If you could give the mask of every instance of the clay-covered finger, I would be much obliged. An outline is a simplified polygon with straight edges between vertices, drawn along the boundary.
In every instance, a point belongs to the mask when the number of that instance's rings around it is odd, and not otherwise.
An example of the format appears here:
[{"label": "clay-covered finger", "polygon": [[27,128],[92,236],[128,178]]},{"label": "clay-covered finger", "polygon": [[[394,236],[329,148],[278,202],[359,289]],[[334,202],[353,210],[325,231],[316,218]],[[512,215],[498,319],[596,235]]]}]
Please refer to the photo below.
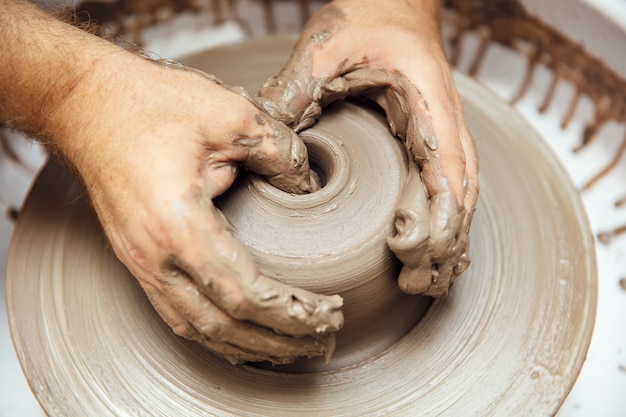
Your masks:
[{"label": "clay-covered finger", "polygon": [[[249,362],[259,362],[268,361],[267,356],[260,355],[242,350],[226,343],[212,342],[202,338],[199,333],[197,338],[191,339],[196,341],[206,348],[215,353],[229,362],[234,365],[237,365]],[[288,364],[294,362],[297,358],[282,357],[274,361],[270,361],[274,364]]]},{"label": "clay-covered finger", "polygon": [[[424,94],[405,74],[374,69],[357,69],[341,76],[346,83],[349,96],[361,96],[376,102],[384,110],[393,134],[403,140],[410,155],[423,169],[422,177],[430,195],[448,191],[452,191],[461,204],[464,199],[465,193],[466,157],[463,149],[470,146],[461,133],[465,131],[459,109],[460,105],[453,93],[435,90],[437,94],[429,91],[434,98],[427,100]],[[442,85],[448,85],[441,80]],[[451,85],[447,88],[455,88]]]},{"label": "clay-covered finger", "polygon": [[450,200],[455,198],[449,193],[443,193],[429,198],[425,187],[415,164],[411,164],[408,179],[396,211],[395,228],[397,233],[388,239],[389,246],[396,256],[404,264],[397,282],[401,290],[407,293],[437,296],[447,293],[448,288],[457,276],[464,271],[470,262],[466,252],[468,240],[466,232],[461,228],[465,217],[463,211],[448,218],[449,211],[445,208],[452,204]]},{"label": "clay-covered finger", "polygon": [[[165,323],[178,335],[185,338],[199,343],[211,351],[227,360],[232,364],[241,364],[247,362],[258,362],[268,360],[269,354],[265,354],[243,350],[233,345],[223,342],[218,342],[210,340],[207,335],[202,334],[177,308],[173,303],[176,299],[170,299],[168,294],[164,294],[158,289],[152,285],[143,282],[142,285],[150,301]],[[272,352],[271,354],[273,363],[291,363],[298,357],[288,356],[280,356],[280,352]],[[186,305],[183,311],[189,307]]]},{"label": "clay-covered finger", "polygon": [[464,221],[464,228],[468,233],[470,227],[474,212],[477,204],[480,187],[478,176],[479,172],[479,162],[477,152],[474,141],[467,129],[464,129],[461,137],[461,141],[466,158],[466,167],[465,176],[466,180],[465,189],[466,192],[464,202],[466,213],[466,217]]},{"label": "clay-covered finger", "polygon": [[465,210],[456,210],[456,196],[450,192],[443,192],[431,197],[430,211],[431,215],[431,231],[430,244],[433,269],[431,286],[425,294],[435,296],[444,295],[457,276],[466,269],[469,260],[466,255],[467,247],[466,231],[462,228],[465,215]]},{"label": "clay-covered finger", "polygon": [[403,262],[410,262],[415,259],[415,252],[426,243],[430,236],[430,227],[429,204],[428,196],[425,188],[421,180],[419,172],[415,163],[409,163],[409,173],[399,202],[396,208],[395,215],[395,235],[388,239],[388,244],[397,257]]},{"label": "clay-covered finger", "polygon": [[437,148],[436,137],[421,93],[408,81],[407,77],[397,72],[389,72],[376,69],[358,69],[333,78],[315,79],[310,76],[284,70],[280,75],[269,79],[263,84],[258,94],[257,101],[268,114],[298,131],[313,124],[321,114],[323,108],[333,102],[351,96],[364,97],[376,102],[384,109],[393,134],[407,141],[406,145],[416,160],[426,159],[428,153]]},{"label": "clay-covered finger", "polygon": [[259,112],[255,117],[256,123],[262,127],[263,133],[254,140],[250,141],[243,140],[235,146],[242,146],[245,153],[241,162],[247,169],[257,174],[265,176],[271,184],[284,191],[298,194],[315,191],[319,188],[311,176],[307,148],[298,135],[282,123],[278,122],[263,112]]},{"label": "clay-covered finger", "polygon": [[323,355],[331,356],[334,346],[334,335],[293,337],[276,333],[269,329],[257,326],[251,323],[235,319],[226,313],[200,292],[196,285],[181,271],[173,270],[159,278],[162,284],[162,293],[167,299],[189,323],[188,327],[177,331],[181,336],[199,341],[209,347],[215,347],[219,344],[231,346],[231,350],[222,350],[217,353],[233,355],[238,352],[236,358],[227,358],[231,360],[266,360],[276,363],[288,363],[299,357],[311,357]]},{"label": "clay-covered finger", "polygon": [[157,287],[144,281],[140,281],[141,284],[149,300],[164,322],[177,334],[190,339],[189,324],[185,317],[184,317],[172,303]]},{"label": "clay-covered finger", "polygon": [[416,165],[412,162],[409,166],[409,175],[395,214],[395,235],[388,239],[389,246],[396,256],[404,265],[398,279],[398,285],[403,292],[411,294],[420,294],[434,296],[445,294],[450,284],[456,276],[454,269],[458,262],[459,252],[456,238],[458,234],[455,228],[460,225],[461,216],[456,219],[442,218],[447,212],[439,210],[440,199],[445,196],[440,195],[429,199],[426,189],[422,181]]},{"label": "clay-covered finger", "polygon": [[[231,108],[232,113],[239,117],[232,127],[237,130],[231,134],[230,148],[212,144],[223,158],[217,158],[209,163],[209,172],[212,168],[211,163],[222,167],[235,161],[240,162],[248,169],[260,175],[266,176],[271,183],[286,192],[301,194],[314,191],[318,188],[317,184],[311,183],[311,175],[306,147],[300,138],[276,117],[268,116],[267,109],[264,113],[262,103],[255,101],[243,87],[231,87],[226,85],[214,76],[193,68],[186,67],[174,62],[176,68],[195,73],[200,76],[235,95],[239,101],[238,106]],[[232,182],[233,175],[225,175],[226,179],[215,184],[211,189],[215,195],[221,194]],[[228,124],[228,119],[223,122]]]},{"label": "clay-covered finger", "polygon": [[[359,69],[344,75],[344,79],[348,85],[349,94],[363,96],[379,104],[386,114],[392,133],[404,142],[410,157],[420,165],[428,163],[439,168],[445,159],[452,159],[455,170],[460,164],[461,175],[449,175],[441,169],[422,173],[422,177],[430,195],[453,188],[460,196],[463,180],[462,174],[465,167],[465,160],[457,155],[459,136],[455,130],[456,122],[453,115],[445,114],[438,120],[434,120],[432,108],[438,105],[427,102],[421,90],[414,85],[405,74],[369,69]],[[438,126],[445,126],[436,131],[435,126],[436,121]]]},{"label": "clay-covered finger", "polygon": [[449,179],[441,170],[440,151],[429,108],[420,92],[402,75],[376,70],[357,70],[344,75],[351,95],[360,95],[375,101],[385,110],[392,132],[404,141],[410,157],[423,168],[419,173],[415,164],[411,162],[409,178],[396,212],[396,235],[389,240],[389,246],[404,265],[399,278],[399,286],[405,292],[415,294],[440,295],[446,292],[449,285],[455,278],[454,272],[460,256],[458,252],[457,237],[461,229],[463,207],[457,204],[458,197],[450,191]]},{"label": "clay-covered finger", "polygon": [[164,266],[164,270],[176,268],[182,270],[192,278],[200,291],[234,319],[249,321],[274,330],[279,333],[298,336],[307,335],[316,335],[339,330],[343,326],[342,299],[339,295],[323,295],[292,287],[261,275],[246,249],[233,235],[229,224],[221,212],[206,200],[197,218],[206,220],[192,228],[189,240],[180,242],[180,247]]},{"label": "clay-covered finger", "polygon": [[249,321],[274,330],[278,333],[299,336],[321,334],[338,331],[343,325],[343,315],[340,311],[344,301],[338,295],[330,296],[322,295],[289,286],[263,276],[255,270],[242,271],[238,266],[212,265],[208,263],[205,267],[195,269],[181,261],[175,262],[189,272],[204,294],[218,304],[232,317],[241,320]]},{"label": "clay-covered finger", "polygon": [[457,263],[454,268],[454,271],[457,276],[461,274],[468,268],[471,261],[469,254],[470,239],[469,235],[474,213],[475,212],[480,188],[478,176],[479,168],[479,163],[474,141],[467,129],[462,129],[461,141],[466,158],[465,177],[465,182],[464,187],[465,191],[465,195],[463,203],[465,212],[462,226],[457,239],[457,245],[462,251]]},{"label": "clay-covered finger", "polygon": [[270,330],[234,320],[226,315],[209,300],[201,294],[190,279],[177,271],[160,278],[162,289],[143,283],[142,285],[155,309],[176,334],[187,339],[195,341],[234,364],[258,361],[269,361],[276,365],[290,363],[301,357],[312,357],[324,355],[328,362],[335,348],[334,334],[308,336],[297,338],[276,334]]},{"label": "clay-covered finger", "polygon": [[308,77],[302,79],[303,75],[286,75],[272,76],[263,83],[257,95],[256,100],[260,107],[273,118],[280,121],[293,128],[294,128],[303,120],[307,120],[309,126],[314,123],[321,113],[321,108],[315,104],[311,95],[309,87],[312,80]]},{"label": "clay-covered finger", "polygon": [[258,92],[256,100],[260,107],[272,117],[286,124],[298,132],[314,124],[320,116],[323,108],[332,102],[345,98],[348,94],[348,84],[340,77],[329,79],[315,79],[308,75],[297,73],[282,73],[265,81]]},{"label": "clay-covered finger", "polygon": [[431,257],[428,245],[430,234],[430,226],[429,203],[426,190],[421,180],[417,166],[413,163],[409,164],[409,174],[402,195],[395,212],[395,235],[388,239],[388,245],[395,255],[404,265],[400,274],[398,284],[402,291],[412,294],[420,294],[427,290],[431,282]]}]

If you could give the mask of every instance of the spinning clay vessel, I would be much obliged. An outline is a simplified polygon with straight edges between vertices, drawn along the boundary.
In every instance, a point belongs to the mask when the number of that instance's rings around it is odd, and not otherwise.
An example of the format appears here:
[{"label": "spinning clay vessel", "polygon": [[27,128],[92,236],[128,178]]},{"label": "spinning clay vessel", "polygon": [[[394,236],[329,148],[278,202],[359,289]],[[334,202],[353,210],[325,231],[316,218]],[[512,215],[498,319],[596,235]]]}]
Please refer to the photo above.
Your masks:
[{"label": "spinning clay vessel", "polygon": [[[249,176],[240,179],[217,203],[233,226],[236,236],[249,247],[263,274],[295,286],[327,294],[340,294],[344,299],[345,326],[338,334],[336,351],[328,367],[320,359],[314,369],[325,370],[357,363],[380,352],[397,341],[412,328],[423,315],[430,302],[430,298],[403,294],[396,283],[400,265],[387,246],[387,238],[393,234],[394,213],[408,174],[407,157],[401,142],[392,136],[383,117],[372,110],[346,102],[326,109],[321,121],[301,134],[309,152],[311,165],[320,178],[323,186],[321,190],[305,195],[294,195],[280,191],[259,177]],[[311,370],[313,360],[309,360],[305,368]]]}]

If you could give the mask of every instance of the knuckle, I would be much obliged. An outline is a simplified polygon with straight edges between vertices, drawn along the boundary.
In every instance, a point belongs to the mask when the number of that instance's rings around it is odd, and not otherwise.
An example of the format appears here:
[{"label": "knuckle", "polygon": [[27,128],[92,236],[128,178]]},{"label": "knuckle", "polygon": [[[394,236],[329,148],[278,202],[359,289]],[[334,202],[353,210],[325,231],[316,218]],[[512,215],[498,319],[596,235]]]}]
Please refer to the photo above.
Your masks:
[{"label": "knuckle", "polygon": [[230,342],[234,333],[241,330],[241,323],[223,311],[213,311],[210,315],[203,311],[199,311],[197,318],[194,322],[194,326],[204,339],[208,340],[214,343]]},{"label": "knuckle", "polygon": [[225,341],[227,332],[226,329],[229,327],[221,321],[215,320],[204,321],[204,323],[198,327],[198,331],[205,337],[214,342],[220,342]]},{"label": "knuckle", "polygon": [[242,291],[233,291],[223,298],[224,307],[228,312],[234,319],[245,320],[249,319],[251,315],[251,310],[252,310],[250,301]]},{"label": "knuckle", "polygon": [[227,131],[243,133],[248,131],[253,126],[256,114],[258,114],[257,108],[245,98],[240,96],[236,93],[232,93],[234,98],[228,101],[228,112],[220,112],[220,126]]},{"label": "knuckle", "polygon": [[173,332],[177,335],[186,339],[194,340],[195,333],[193,328],[191,324],[185,321],[181,321],[172,325],[171,326]]}]

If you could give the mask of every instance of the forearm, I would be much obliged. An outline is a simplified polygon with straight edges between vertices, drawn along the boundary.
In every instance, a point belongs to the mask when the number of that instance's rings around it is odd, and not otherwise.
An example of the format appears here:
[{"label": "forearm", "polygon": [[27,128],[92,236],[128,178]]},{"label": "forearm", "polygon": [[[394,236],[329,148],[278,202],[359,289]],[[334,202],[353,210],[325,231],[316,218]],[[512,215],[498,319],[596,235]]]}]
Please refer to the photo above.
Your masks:
[{"label": "forearm", "polygon": [[[97,97],[87,98],[82,84],[92,82],[86,78],[94,77],[94,71],[102,61],[112,56],[128,53],[118,47],[59,20],[25,1],[19,0],[0,0],[0,43],[2,50],[0,59],[0,120],[8,122],[14,127],[48,143],[60,145],[71,127],[69,122],[72,118],[68,106],[88,100],[97,101]],[[74,121],[79,124],[79,118]]]}]

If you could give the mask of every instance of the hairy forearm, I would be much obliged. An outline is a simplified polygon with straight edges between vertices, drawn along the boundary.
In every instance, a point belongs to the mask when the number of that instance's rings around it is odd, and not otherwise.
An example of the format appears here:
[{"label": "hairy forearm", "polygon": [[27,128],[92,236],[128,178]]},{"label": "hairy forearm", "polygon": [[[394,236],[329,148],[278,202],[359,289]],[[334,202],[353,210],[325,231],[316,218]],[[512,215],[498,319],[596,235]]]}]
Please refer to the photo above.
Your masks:
[{"label": "hairy forearm", "polygon": [[41,140],[54,145],[60,145],[66,135],[71,119],[69,105],[78,101],[85,103],[86,97],[77,98],[76,95],[83,94],[85,89],[79,87],[93,77],[95,68],[104,60],[121,53],[127,54],[118,47],[57,19],[25,1],[19,0],[0,0],[0,43],[2,50],[0,57],[0,120]]}]

